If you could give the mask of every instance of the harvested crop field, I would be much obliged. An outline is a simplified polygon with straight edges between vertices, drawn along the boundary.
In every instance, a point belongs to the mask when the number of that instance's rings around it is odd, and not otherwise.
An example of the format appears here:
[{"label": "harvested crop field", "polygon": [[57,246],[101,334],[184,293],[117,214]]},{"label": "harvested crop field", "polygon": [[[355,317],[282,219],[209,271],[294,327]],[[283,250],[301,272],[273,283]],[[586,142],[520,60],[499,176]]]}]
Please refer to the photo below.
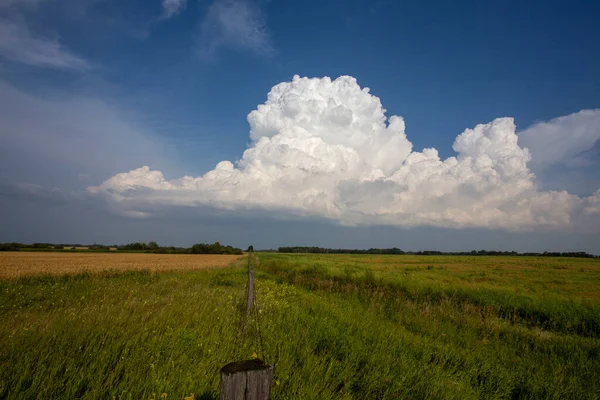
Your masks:
[{"label": "harvested crop field", "polygon": [[135,253],[92,253],[30,252],[0,252],[0,279],[5,279],[43,274],[57,275],[90,272],[138,270],[160,271],[183,270],[193,270],[227,266],[244,256],[237,255],[157,254]]}]

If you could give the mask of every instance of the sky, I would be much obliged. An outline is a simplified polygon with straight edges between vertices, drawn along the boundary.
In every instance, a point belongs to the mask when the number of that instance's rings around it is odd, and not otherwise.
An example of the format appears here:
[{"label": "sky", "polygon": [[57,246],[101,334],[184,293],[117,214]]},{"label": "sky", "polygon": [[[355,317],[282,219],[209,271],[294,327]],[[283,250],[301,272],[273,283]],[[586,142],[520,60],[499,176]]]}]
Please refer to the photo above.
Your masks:
[{"label": "sky", "polygon": [[328,0],[295,2],[279,0],[0,0],[0,241],[119,244],[155,240],[162,244],[185,246],[198,242],[215,242],[266,249],[294,245],[347,248],[398,247],[407,250],[469,251],[475,249],[531,251],[585,251],[600,255],[600,23],[600,4],[596,1],[446,1]]}]

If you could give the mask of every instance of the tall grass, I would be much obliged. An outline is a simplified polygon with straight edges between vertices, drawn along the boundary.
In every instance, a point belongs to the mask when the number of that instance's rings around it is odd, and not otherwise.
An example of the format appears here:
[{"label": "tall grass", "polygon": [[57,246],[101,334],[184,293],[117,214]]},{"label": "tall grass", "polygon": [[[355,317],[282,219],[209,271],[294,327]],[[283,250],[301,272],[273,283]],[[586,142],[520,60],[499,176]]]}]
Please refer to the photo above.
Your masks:
[{"label": "tall grass", "polygon": [[[429,265],[419,274],[419,268],[411,267],[411,277],[406,272],[406,268],[376,275],[372,265],[360,268],[345,265],[343,275],[339,274],[340,267],[334,255],[316,263],[313,256],[267,255],[263,257],[262,268],[292,284],[300,285],[308,289],[325,288],[331,291],[360,293],[363,298],[371,299],[374,293],[383,298],[378,302],[388,307],[397,307],[406,301],[417,303],[437,304],[441,302],[449,302],[457,308],[476,307],[489,313],[494,311],[494,317],[501,318],[527,326],[553,331],[596,337],[600,335],[600,301],[597,297],[567,296],[560,289],[553,290],[538,279],[539,274],[533,279],[527,277],[528,269],[521,269],[521,275],[510,279],[505,278],[499,281],[492,274],[486,279],[486,269],[477,263],[477,257],[471,257],[469,265],[478,269],[475,278],[466,283],[460,276],[449,284],[442,285],[428,277],[438,275],[442,279],[448,273],[442,268]],[[577,262],[561,279],[565,284],[567,280],[577,282],[582,271],[576,265],[591,265],[591,272],[595,272],[596,287],[600,290],[600,263],[596,261],[582,261],[570,258],[570,263]],[[525,291],[519,290],[518,285],[530,288],[534,285],[543,286],[544,292],[533,290]],[[510,258],[516,261],[531,263],[533,259],[518,260],[515,256]],[[549,283],[557,280],[547,277]],[[552,268],[551,274],[558,275]],[[403,256],[393,256],[396,260]],[[492,286],[487,282],[496,282]],[[451,271],[455,276],[457,271]]]},{"label": "tall grass", "polygon": [[[595,325],[598,303],[588,286],[598,278],[597,264],[567,264],[563,270],[540,265],[558,273],[540,278],[483,257],[477,261],[424,257],[419,260],[396,258],[260,254],[256,275],[256,290],[264,349],[262,354],[255,320],[248,322],[244,334],[239,334],[246,277],[242,262],[232,269],[157,273],[141,272],[55,277],[47,276],[0,281],[0,399],[61,398],[184,399],[217,399],[219,368],[232,360],[251,357],[254,352],[275,365],[274,399],[346,399],[445,398],[452,399],[571,398],[596,399],[600,397],[600,343]],[[472,281],[479,278],[460,279],[471,269],[488,274],[489,281]],[[435,273],[448,284],[437,284],[429,277]],[[572,294],[578,284],[583,295]],[[565,295],[558,286],[570,287]],[[554,285],[552,278],[566,282]]]}]

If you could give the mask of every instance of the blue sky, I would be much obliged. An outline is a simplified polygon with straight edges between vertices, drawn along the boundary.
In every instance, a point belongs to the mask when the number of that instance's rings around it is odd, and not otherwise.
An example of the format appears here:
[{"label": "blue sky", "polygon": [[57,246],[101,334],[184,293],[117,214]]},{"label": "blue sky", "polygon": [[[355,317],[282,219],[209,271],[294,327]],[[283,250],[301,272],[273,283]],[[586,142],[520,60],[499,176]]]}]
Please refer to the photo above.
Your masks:
[{"label": "blue sky", "polygon": [[[360,247],[388,246],[466,250],[474,248],[583,250],[600,253],[598,229],[600,202],[600,76],[599,2],[468,2],[184,0],[119,2],[115,0],[0,0],[0,140],[0,201],[5,222],[0,229],[1,241],[120,242],[157,239],[174,244],[219,240],[243,246],[249,241],[266,248],[289,244]],[[403,117],[406,129],[388,128],[389,120],[372,132],[363,127],[380,122],[364,113],[363,104]],[[344,107],[352,116],[352,126],[328,123],[342,115],[326,102]],[[272,111],[258,114],[250,127],[246,117],[262,103]],[[269,104],[266,94],[283,81],[289,84]],[[209,178],[202,178],[224,159],[234,163],[232,169],[216,169]],[[330,77],[333,83],[292,79],[295,75],[312,78]],[[300,113],[291,116],[290,99],[300,99]],[[456,147],[457,136],[469,129],[474,130]],[[70,210],[89,210],[84,222]],[[315,98],[322,102],[317,110],[306,105]],[[515,126],[496,120],[512,116]],[[345,75],[356,78],[356,82],[335,79]],[[388,134],[406,138],[388,142]],[[182,176],[194,177],[195,181],[179,182]],[[434,147],[437,155],[422,151]],[[130,174],[144,165],[149,169]]]}]

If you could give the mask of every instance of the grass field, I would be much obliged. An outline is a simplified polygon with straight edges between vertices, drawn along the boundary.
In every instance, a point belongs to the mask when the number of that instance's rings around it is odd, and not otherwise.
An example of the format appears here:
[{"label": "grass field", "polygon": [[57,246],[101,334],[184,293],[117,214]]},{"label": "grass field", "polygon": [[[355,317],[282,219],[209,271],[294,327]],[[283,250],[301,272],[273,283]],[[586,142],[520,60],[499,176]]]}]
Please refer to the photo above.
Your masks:
[{"label": "grass field", "polygon": [[[274,399],[420,399],[427,398],[472,399],[479,398],[600,399],[600,260],[557,258],[501,257],[318,255],[258,254],[256,286],[264,351],[261,355],[256,324],[251,324],[244,335],[237,335],[245,287],[244,257],[231,268],[153,272],[147,270],[20,277],[0,280],[0,398],[21,399],[37,398],[218,399],[219,368],[234,359],[249,358],[255,351],[275,365]],[[146,255],[149,262],[160,255]]]}]

